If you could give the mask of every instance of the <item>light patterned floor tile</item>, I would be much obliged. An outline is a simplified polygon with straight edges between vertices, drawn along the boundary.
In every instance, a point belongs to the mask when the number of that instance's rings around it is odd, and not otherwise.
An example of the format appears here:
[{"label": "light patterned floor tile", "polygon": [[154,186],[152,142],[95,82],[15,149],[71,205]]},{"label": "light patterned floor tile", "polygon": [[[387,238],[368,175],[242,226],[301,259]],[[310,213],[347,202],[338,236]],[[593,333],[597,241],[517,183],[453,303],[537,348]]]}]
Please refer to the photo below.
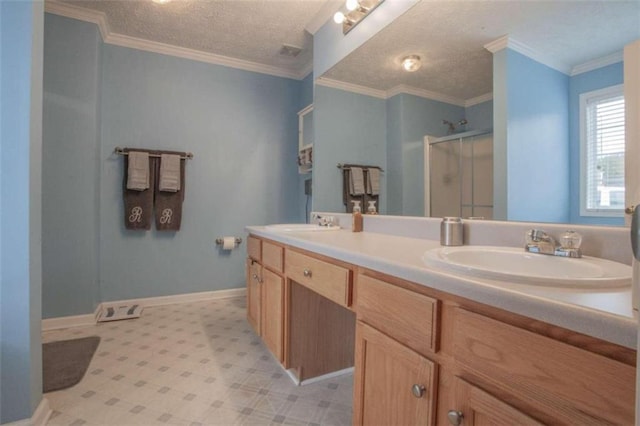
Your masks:
[{"label": "light patterned floor tile", "polygon": [[352,377],[347,375],[300,387],[294,385],[245,320],[246,311],[244,298],[230,299],[146,308],[139,319],[99,324],[94,326],[52,331],[43,333],[43,342],[97,335],[101,336],[101,342],[85,376],[80,383],[69,389],[46,394],[54,412],[48,424],[83,426],[169,425],[192,426],[215,425],[347,425],[351,423]]}]

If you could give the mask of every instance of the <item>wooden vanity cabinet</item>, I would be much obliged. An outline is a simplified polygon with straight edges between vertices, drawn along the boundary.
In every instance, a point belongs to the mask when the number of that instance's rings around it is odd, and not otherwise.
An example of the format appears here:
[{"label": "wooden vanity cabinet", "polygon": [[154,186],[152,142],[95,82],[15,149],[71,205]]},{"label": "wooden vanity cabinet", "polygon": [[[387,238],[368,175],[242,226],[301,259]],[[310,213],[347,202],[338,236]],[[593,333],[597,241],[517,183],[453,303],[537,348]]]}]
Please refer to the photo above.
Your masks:
[{"label": "wooden vanity cabinet", "polygon": [[284,248],[277,244],[251,236],[249,236],[247,247],[247,318],[257,334],[262,337],[264,343],[272,353],[280,362],[284,362],[284,308],[285,284],[283,273]]},{"label": "wooden vanity cabinet", "polygon": [[433,425],[435,418],[435,406],[437,387],[437,369],[435,363],[361,321],[356,322],[356,337],[353,421],[353,425]]},{"label": "wooden vanity cabinet", "polygon": [[[635,403],[635,351],[587,336],[376,272],[362,269],[356,279],[354,306],[357,316],[356,341],[356,364],[354,382],[354,425],[388,424],[515,425],[553,424],[558,425],[633,424]],[[413,394],[414,385],[423,386],[425,392]]]}]

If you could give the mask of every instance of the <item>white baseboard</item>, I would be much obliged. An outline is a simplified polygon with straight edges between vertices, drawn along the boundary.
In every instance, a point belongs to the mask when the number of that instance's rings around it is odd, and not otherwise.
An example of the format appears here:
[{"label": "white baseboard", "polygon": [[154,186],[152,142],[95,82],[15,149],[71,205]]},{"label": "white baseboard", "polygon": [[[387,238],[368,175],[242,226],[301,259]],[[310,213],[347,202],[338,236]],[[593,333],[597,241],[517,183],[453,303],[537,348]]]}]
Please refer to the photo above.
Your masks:
[{"label": "white baseboard", "polygon": [[300,381],[292,369],[285,370],[285,372],[294,383],[298,386],[303,386],[307,385],[332,378],[355,373],[354,372],[354,367],[348,367],[348,368],[328,373],[323,375]]},{"label": "white baseboard", "polygon": [[45,426],[47,423],[52,413],[52,409],[50,407],[49,402],[47,398],[43,397],[40,403],[33,414],[31,418],[21,420],[8,423],[2,424],[2,426]]},{"label": "white baseboard", "polygon": [[[228,298],[241,297],[247,293],[245,288],[211,291],[164,296],[144,298],[104,302],[105,305],[126,304],[139,304],[145,307],[158,306],[173,304],[187,303]],[[96,309],[94,313],[81,315],[52,318],[42,320],[42,331],[48,331],[58,329],[82,326],[92,325],[96,324],[96,318],[103,306],[102,302]]]}]

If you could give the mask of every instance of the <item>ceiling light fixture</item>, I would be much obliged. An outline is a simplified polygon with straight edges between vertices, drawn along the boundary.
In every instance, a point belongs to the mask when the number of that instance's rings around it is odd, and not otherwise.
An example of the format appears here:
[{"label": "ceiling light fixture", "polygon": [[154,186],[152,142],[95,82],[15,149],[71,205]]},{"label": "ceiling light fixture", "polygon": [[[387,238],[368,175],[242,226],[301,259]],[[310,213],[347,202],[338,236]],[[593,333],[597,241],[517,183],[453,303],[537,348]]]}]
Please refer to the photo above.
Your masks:
[{"label": "ceiling light fixture", "polygon": [[343,34],[346,34],[369,14],[385,0],[347,0],[344,7],[345,11],[341,10],[335,13],[333,19],[338,24],[342,24],[343,28]]},{"label": "ceiling light fixture", "polygon": [[421,66],[421,60],[419,56],[417,55],[412,55],[405,57],[402,61],[402,66],[405,71],[410,72],[414,72],[418,70]]},{"label": "ceiling light fixture", "polygon": [[172,0],[152,0],[154,3],[162,5],[169,3]]}]

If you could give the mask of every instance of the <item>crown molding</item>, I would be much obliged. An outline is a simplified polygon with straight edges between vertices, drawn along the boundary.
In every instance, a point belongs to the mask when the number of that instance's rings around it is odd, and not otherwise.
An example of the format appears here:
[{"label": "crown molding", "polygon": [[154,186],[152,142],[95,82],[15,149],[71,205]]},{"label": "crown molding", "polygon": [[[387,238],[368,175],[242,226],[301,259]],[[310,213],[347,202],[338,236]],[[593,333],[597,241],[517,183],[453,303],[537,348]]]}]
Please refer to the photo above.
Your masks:
[{"label": "crown molding", "polygon": [[551,58],[524,44],[506,35],[484,45],[484,48],[494,54],[499,51],[508,48],[526,56],[540,63],[565,74],[570,76],[571,67],[565,63]]},{"label": "crown molding", "polygon": [[489,101],[493,100],[493,94],[492,92],[472,98],[468,99],[464,101],[464,106],[467,107],[473,106],[479,104]]},{"label": "crown molding", "polygon": [[387,97],[385,90],[380,90],[358,85],[350,83],[343,82],[331,79],[321,77],[315,80],[315,82],[318,85],[355,93],[369,96],[382,99],[386,99]]},{"label": "crown molding", "polygon": [[47,0],[45,3],[45,12],[82,21],[96,24],[98,27],[103,40],[104,41],[109,35],[111,33],[105,13],[100,11],[86,9],[67,3],[60,2],[53,0]]},{"label": "crown molding", "polygon": [[419,97],[463,107],[467,107],[489,101],[493,99],[493,93],[488,93],[477,97],[464,100],[439,93],[404,85],[398,85],[386,91],[331,79],[321,77],[315,80],[315,84],[322,86],[383,99],[388,99],[399,94],[408,94]]},{"label": "crown molding", "polygon": [[600,68],[616,63],[624,61],[624,56],[623,51],[618,51],[614,53],[600,58],[599,58],[574,66],[571,71],[570,76],[573,76],[591,71]]},{"label": "crown molding", "polygon": [[311,61],[301,70],[295,71],[282,68],[234,58],[202,51],[152,41],[130,36],[114,33],[110,29],[106,15],[100,11],[89,10],[70,4],[59,2],[55,0],[46,0],[45,5],[45,12],[96,24],[98,27],[104,43],[191,60],[264,74],[280,77],[302,80],[313,66]]},{"label": "crown molding", "polygon": [[389,98],[399,94],[410,94],[419,97],[426,98],[431,100],[438,101],[459,106],[464,106],[464,100],[436,92],[430,91],[409,86],[405,85],[399,85],[390,89],[386,92],[387,96],[385,97]]}]

